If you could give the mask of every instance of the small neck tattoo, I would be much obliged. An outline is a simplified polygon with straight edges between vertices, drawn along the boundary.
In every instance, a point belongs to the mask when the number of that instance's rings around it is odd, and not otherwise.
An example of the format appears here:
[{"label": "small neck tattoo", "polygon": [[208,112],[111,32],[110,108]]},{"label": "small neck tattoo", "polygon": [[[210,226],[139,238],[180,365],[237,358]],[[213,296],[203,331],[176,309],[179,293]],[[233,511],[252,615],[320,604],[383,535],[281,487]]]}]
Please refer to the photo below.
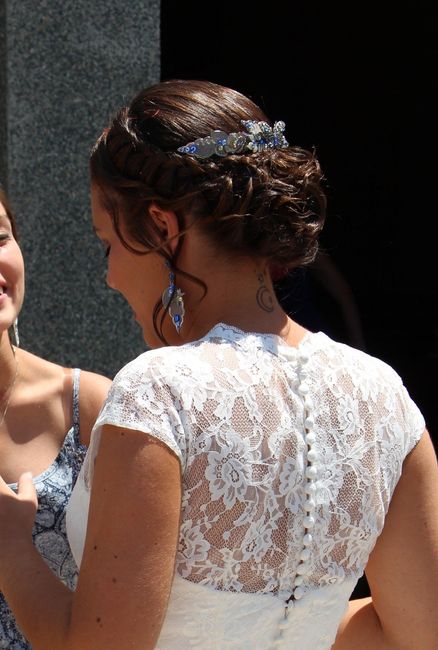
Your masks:
[{"label": "small neck tattoo", "polygon": [[256,301],[260,308],[269,313],[273,312],[274,308],[274,303],[272,294],[270,290],[266,285],[265,278],[264,274],[260,272],[257,277],[260,285],[257,290],[256,297]]}]

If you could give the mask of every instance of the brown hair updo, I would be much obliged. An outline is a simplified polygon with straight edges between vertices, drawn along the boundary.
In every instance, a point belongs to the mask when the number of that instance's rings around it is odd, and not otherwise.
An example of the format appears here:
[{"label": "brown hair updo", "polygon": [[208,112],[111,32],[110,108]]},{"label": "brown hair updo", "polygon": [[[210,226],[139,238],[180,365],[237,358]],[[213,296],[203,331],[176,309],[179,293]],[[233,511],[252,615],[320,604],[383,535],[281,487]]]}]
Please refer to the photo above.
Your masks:
[{"label": "brown hair updo", "polygon": [[[177,148],[216,129],[229,133],[244,130],[240,120],[269,121],[262,111],[248,98],[234,90],[207,81],[172,80],[156,84],[140,92],[129,105],[120,110],[94,146],[90,161],[91,179],[99,188],[105,207],[111,215],[115,229],[126,247],[141,254],[154,248],[167,258],[159,232],[147,215],[147,206],[154,200],[160,207],[176,212],[182,230],[188,225],[188,216],[195,218],[197,226],[220,251],[264,259],[274,266],[290,269],[312,261],[317,251],[317,238],[325,219],[325,197],[321,187],[322,175],[318,161],[312,153],[295,146],[284,149],[200,159],[177,152]],[[139,244],[140,248],[128,244],[121,234],[119,216],[123,215],[124,225],[130,239]],[[176,269],[176,255],[171,262]]]}]

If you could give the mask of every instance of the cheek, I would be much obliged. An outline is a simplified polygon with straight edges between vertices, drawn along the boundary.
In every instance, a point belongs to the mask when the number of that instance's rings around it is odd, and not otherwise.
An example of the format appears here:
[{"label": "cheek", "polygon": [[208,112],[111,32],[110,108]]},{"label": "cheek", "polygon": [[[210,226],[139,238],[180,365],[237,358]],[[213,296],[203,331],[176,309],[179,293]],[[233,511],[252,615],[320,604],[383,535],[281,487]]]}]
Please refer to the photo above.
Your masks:
[{"label": "cheek", "polygon": [[0,270],[6,277],[6,281],[12,284],[24,284],[24,263],[22,255],[18,245],[16,245],[9,247],[0,249]]},{"label": "cheek", "polygon": [[107,268],[106,279],[107,283],[110,287],[123,293],[130,284],[125,280],[128,274],[128,270],[125,257],[117,244],[117,243],[111,245],[109,254],[107,260]]},{"label": "cheek", "polygon": [[114,272],[114,265],[112,260],[112,256],[110,255],[107,260],[107,264],[105,278],[107,285],[111,288],[116,290],[117,288],[116,284],[116,280]]},{"label": "cheek", "polygon": [[25,289],[25,274],[24,263],[21,255],[18,263],[13,266],[13,272],[15,277],[16,289],[17,296],[22,303]]},{"label": "cheek", "polygon": [[24,300],[25,286],[24,264],[20,249],[18,247],[0,248],[0,273],[7,285],[9,294],[13,302],[17,315],[20,311]]}]

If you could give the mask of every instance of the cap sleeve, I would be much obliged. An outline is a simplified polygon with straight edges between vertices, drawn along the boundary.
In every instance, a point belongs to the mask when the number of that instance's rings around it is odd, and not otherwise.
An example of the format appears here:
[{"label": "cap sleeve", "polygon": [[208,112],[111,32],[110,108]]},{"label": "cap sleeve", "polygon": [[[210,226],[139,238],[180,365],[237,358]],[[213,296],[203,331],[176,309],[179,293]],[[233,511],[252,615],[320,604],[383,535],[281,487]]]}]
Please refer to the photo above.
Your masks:
[{"label": "cap sleeve", "polygon": [[105,402],[93,428],[87,463],[85,470],[88,475],[87,483],[91,482],[91,475],[95,457],[97,453],[101,432],[103,425],[111,425],[143,432],[159,440],[175,453],[184,469],[186,463],[187,447],[185,433],[178,407],[179,402],[172,393],[171,389],[161,371],[157,362],[149,362],[148,353],[144,353],[121,369],[114,379]]},{"label": "cap sleeve", "polygon": [[425,420],[420,410],[410,396],[406,387],[402,384],[400,379],[400,385],[397,396],[399,407],[399,416],[404,434],[404,456],[406,457],[419,441],[426,427]]}]

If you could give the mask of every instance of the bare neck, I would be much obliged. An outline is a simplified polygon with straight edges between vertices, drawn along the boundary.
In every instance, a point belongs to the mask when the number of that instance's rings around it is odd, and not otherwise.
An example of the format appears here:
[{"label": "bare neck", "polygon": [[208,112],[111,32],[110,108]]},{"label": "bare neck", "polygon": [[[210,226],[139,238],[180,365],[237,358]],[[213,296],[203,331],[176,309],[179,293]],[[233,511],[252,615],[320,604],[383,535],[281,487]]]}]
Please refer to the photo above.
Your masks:
[{"label": "bare neck", "polygon": [[297,345],[307,331],[290,319],[283,310],[276,297],[267,265],[247,259],[222,264],[218,262],[203,279],[208,288],[207,293],[201,301],[187,290],[189,296],[186,326],[183,337],[187,340],[194,340],[200,338],[216,324],[222,322],[235,326],[245,331],[277,334],[286,340],[290,345]]},{"label": "bare neck", "polygon": [[5,329],[0,336],[0,394],[4,388],[8,387],[14,376],[16,371],[16,360],[13,347],[10,342],[8,333]]}]

